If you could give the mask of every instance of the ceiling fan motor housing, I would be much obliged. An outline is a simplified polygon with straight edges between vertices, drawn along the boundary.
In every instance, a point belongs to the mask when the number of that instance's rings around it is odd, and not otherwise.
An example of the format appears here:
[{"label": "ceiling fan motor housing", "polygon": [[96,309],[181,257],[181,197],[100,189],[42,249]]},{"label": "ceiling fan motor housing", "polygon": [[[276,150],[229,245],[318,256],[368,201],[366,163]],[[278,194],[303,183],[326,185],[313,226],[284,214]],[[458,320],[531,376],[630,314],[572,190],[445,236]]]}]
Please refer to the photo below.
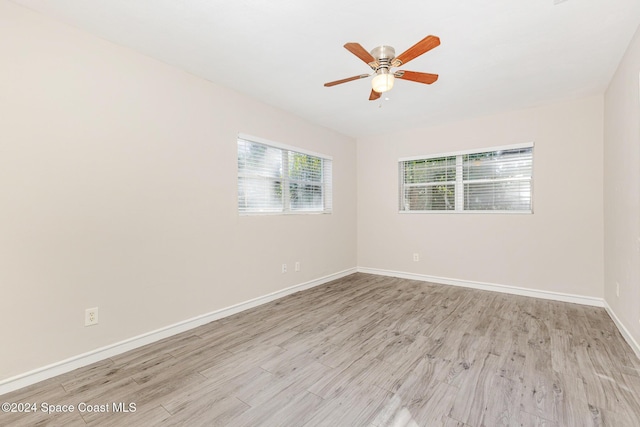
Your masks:
[{"label": "ceiling fan motor housing", "polygon": [[385,60],[390,61],[395,57],[395,51],[393,47],[384,45],[375,48],[370,52],[373,57],[380,62],[381,60]]},{"label": "ceiling fan motor housing", "polygon": [[394,48],[390,46],[383,45],[373,49],[370,53],[376,60],[374,71],[376,75],[385,74],[389,74],[391,66],[392,66],[391,62],[395,57],[395,52]]}]

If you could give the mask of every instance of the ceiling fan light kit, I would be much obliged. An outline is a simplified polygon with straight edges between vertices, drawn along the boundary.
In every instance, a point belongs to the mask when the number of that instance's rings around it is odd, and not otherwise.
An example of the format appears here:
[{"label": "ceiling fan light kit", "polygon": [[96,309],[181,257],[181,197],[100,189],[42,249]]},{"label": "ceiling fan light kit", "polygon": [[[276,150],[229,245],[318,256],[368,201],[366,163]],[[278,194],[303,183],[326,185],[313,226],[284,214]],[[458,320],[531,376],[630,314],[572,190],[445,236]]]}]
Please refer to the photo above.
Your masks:
[{"label": "ceiling fan light kit", "polygon": [[379,93],[383,93],[388,91],[392,89],[394,84],[394,75],[389,72],[389,70],[383,70],[376,73],[376,76],[372,80],[372,89]]},{"label": "ceiling fan light kit", "polygon": [[375,48],[370,52],[371,56],[377,61],[374,70],[375,77],[372,80],[372,89],[378,93],[383,93],[392,89],[394,82],[394,76],[390,71],[391,61],[395,56],[395,51],[392,47],[383,45]]},{"label": "ceiling fan light kit", "polygon": [[[400,70],[392,73],[391,68],[400,66],[436,47],[441,43],[438,37],[430,35],[426,37],[404,52],[396,57],[394,47],[384,45],[377,47],[368,52],[358,43],[351,42],[344,45],[344,47],[368,65],[373,70],[372,89],[369,99],[374,100],[380,98],[381,93],[387,92],[392,89],[396,78],[427,84],[435,82],[438,78],[438,74],[433,74]],[[370,77],[370,75],[364,74],[359,75],[331,82],[325,83],[324,86],[329,87],[355,80]]]}]

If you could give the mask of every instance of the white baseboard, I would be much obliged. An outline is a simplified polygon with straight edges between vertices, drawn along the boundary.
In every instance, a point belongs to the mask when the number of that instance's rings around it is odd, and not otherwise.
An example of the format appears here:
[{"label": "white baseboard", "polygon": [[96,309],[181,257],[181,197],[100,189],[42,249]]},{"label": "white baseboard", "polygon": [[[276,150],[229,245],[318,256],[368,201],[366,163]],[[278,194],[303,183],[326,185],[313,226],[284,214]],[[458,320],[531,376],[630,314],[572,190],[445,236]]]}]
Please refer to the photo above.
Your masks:
[{"label": "white baseboard", "polygon": [[638,358],[640,359],[640,346],[636,340],[633,337],[629,331],[615,313],[605,300],[605,308],[607,312],[611,318],[614,322],[621,334],[625,340],[630,346]]},{"label": "white baseboard", "polygon": [[601,298],[584,296],[525,288],[506,285],[472,281],[440,277],[421,274],[401,272],[363,267],[358,267],[358,272],[401,278],[416,280],[448,285],[491,291],[558,301],[566,302],[599,307],[605,307],[605,301]]},{"label": "white baseboard", "polygon": [[356,267],[287,288],[228,307],[205,314],[137,336],[60,361],[4,380],[0,381],[0,395],[4,394],[70,371],[154,342],[208,323],[266,303],[300,291],[312,288],[357,272]]}]

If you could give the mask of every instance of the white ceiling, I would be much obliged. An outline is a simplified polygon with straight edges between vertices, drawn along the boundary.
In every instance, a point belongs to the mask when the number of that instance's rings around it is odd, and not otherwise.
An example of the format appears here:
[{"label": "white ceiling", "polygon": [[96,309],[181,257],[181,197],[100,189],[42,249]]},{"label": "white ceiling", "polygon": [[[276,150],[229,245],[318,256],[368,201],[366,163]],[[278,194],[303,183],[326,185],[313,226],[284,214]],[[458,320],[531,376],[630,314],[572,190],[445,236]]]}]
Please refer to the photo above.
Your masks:
[{"label": "white ceiling", "polygon": [[[392,1],[368,0],[12,0],[72,25],[283,109],[316,123],[355,137],[381,132],[392,133],[406,127],[424,126],[512,109],[531,107],[560,99],[603,93],[640,22],[640,0],[400,0]],[[369,67],[342,47],[346,42],[359,42],[368,50],[383,44],[394,46],[397,55],[430,33],[439,36],[442,44],[400,68],[439,74],[439,80],[431,86],[407,81],[396,81],[395,87],[378,101],[369,101],[370,79],[360,80],[329,88],[322,87],[325,82],[370,72]]]}]

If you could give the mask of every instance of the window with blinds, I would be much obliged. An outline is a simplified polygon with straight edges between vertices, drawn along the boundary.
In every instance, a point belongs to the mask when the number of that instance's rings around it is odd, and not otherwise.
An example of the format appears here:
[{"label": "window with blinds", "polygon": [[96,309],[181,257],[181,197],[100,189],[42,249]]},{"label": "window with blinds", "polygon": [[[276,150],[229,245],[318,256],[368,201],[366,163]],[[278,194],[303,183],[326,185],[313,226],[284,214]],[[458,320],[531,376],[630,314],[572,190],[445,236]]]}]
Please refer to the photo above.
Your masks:
[{"label": "window with blinds", "polygon": [[238,209],[241,214],[296,213],[329,213],[332,209],[332,159],[323,155],[307,153],[301,150],[270,142],[257,141],[253,138],[239,137],[237,141],[238,157]]},{"label": "window with blinds", "polygon": [[433,211],[455,210],[456,176],[456,156],[443,157],[426,159],[408,160],[400,163],[401,176],[403,188],[403,197],[401,201],[401,210]]},{"label": "window with blinds", "polygon": [[443,211],[458,212],[532,212],[532,176],[533,144],[520,145],[480,151],[455,153],[444,155],[404,159],[399,160],[400,184],[400,212],[439,212]]}]

